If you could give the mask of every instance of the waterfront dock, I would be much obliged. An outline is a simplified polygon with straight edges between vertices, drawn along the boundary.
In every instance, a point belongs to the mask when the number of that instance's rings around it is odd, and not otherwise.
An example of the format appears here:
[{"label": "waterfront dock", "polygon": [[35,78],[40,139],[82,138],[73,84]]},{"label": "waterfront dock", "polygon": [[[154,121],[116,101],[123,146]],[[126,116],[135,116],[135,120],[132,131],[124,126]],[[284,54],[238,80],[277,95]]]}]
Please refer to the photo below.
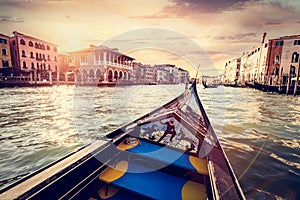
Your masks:
[{"label": "waterfront dock", "polygon": [[280,94],[293,95],[295,96],[300,94],[300,85],[294,83],[293,85],[269,85],[256,82],[246,82],[243,84],[222,84],[226,87],[244,87],[251,88],[265,92],[277,93]]}]

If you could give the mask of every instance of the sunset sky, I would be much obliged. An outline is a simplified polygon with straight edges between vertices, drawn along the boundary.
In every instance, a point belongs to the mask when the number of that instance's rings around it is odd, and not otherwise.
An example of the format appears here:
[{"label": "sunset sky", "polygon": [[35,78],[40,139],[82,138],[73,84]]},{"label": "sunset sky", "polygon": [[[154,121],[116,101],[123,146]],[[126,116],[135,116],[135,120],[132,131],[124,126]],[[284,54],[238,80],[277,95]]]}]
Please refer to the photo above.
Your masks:
[{"label": "sunset sky", "polygon": [[275,38],[285,35],[300,34],[300,1],[296,0],[224,0],[220,1],[206,0],[133,0],[111,1],[105,0],[0,0],[0,32],[11,37],[14,30],[57,44],[61,52],[77,50],[87,47],[91,44],[98,45],[102,44],[113,45],[108,47],[116,48],[143,63],[171,63],[189,70],[193,76],[195,69],[199,63],[201,74],[213,74],[217,72],[222,73],[226,61],[238,56],[260,43],[263,32],[267,32],[267,39]]}]

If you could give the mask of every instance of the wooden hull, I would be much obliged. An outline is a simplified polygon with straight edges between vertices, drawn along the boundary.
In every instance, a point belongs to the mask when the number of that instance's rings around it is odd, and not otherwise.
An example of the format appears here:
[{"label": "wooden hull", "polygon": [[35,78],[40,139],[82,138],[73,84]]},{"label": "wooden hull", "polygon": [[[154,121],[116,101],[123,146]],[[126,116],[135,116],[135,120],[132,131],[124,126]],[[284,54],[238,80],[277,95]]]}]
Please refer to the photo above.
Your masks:
[{"label": "wooden hull", "polygon": [[[197,94],[195,82],[188,91],[177,98],[148,114],[132,122],[109,134],[103,139],[95,142],[35,173],[1,191],[0,199],[133,199],[245,199],[242,190],[227,158],[212,128]],[[175,137],[170,137],[169,133],[165,135],[165,124],[170,123],[172,120],[176,131]]]}]

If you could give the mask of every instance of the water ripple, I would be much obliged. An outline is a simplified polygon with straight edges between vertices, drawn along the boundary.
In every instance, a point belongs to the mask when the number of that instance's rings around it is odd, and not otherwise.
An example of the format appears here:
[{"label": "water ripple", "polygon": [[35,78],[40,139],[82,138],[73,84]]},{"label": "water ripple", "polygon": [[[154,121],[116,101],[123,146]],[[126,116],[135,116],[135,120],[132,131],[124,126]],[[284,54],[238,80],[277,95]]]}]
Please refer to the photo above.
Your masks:
[{"label": "water ripple", "polygon": [[[8,88],[0,89],[0,141],[1,145],[0,160],[0,188],[9,184],[82,146],[151,111],[179,95],[184,89],[184,85],[158,86],[141,86],[102,88],[79,87],[67,86],[36,88]],[[299,97],[294,98],[289,96],[269,94],[249,89],[219,87],[215,89],[204,89],[198,86],[198,90],[202,102],[218,137],[229,159],[246,195],[247,199],[300,199],[300,189],[296,186],[300,185],[300,104]]]}]

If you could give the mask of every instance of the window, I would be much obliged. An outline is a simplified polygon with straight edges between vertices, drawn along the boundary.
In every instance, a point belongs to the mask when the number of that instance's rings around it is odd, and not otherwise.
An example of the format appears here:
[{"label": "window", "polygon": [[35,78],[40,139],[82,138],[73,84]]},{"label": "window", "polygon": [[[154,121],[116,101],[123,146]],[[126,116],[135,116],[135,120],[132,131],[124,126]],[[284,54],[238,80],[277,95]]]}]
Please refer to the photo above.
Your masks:
[{"label": "window", "polygon": [[300,55],[296,52],[295,51],[292,55],[292,63],[298,62],[299,56]]},{"label": "window", "polygon": [[41,49],[45,50],[45,45],[43,43],[41,46]]},{"label": "window", "polygon": [[275,56],[275,60],[274,64],[280,64],[280,56],[278,55]]},{"label": "window", "polygon": [[272,72],[273,75],[278,75],[279,70],[276,66],[273,70],[273,74]]},{"label": "window", "polygon": [[57,61],[57,57],[55,55],[54,61],[56,62]]},{"label": "window", "polygon": [[9,67],[9,62],[6,60],[2,60],[2,66],[5,67]]},{"label": "window", "polygon": [[2,55],[7,55],[7,51],[4,47],[2,50]]},{"label": "window", "polygon": [[33,47],[33,42],[31,41],[29,41],[29,46]]},{"label": "window", "polygon": [[268,46],[267,42],[264,46],[264,48],[267,48]]},{"label": "window", "polygon": [[51,70],[50,63],[48,66],[48,70]]},{"label": "window", "polygon": [[36,60],[38,60],[38,53],[36,53]]},{"label": "window", "polygon": [[35,48],[39,48],[39,46],[37,42],[35,44]]},{"label": "window", "polygon": [[33,53],[34,52],[30,52],[30,58],[34,58]]},{"label": "window", "polygon": [[22,50],[22,57],[26,57],[26,55],[25,50]]},{"label": "window", "polygon": [[48,50],[50,50],[50,46],[48,44],[46,48]]},{"label": "window", "polygon": [[3,44],[7,44],[7,40],[3,38],[0,38],[0,43]]},{"label": "window", "polygon": [[38,70],[39,68],[39,63],[36,64],[37,68]]},{"label": "window", "polygon": [[21,45],[25,45],[25,41],[22,39],[21,38],[20,43]]},{"label": "window", "polygon": [[45,60],[45,54],[43,54],[42,57],[43,60]]},{"label": "window", "polygon": [[297,76],[296,75],[295,70],[295,66],[292,66],[291,64],[290,69],[290,75],[293,77]]},{"label": "window", "polygon": [[283,41],[277,41],[275,44],[275,46],[283,46]]},{"label": "window", "polygon": [[57,52],[57,48],[55,47],[54,46],[54,51]]},{"label": "window", "polygon": [[15,45],[16,43],[15,39],[14,41],[13,39],[12,44]]},{"label": "window", "polygon": [[34,63],[32,61],[31,65],[31,69],[34,69]]},{"label": "window", "polygon": [[50,59],[50,55],[48,55],[48,61],[52,60]]},{"label": "window", "polygon": [[23,68],[27,68],[26,63],[27,62],[23,61]]},{"label": "window", "polygon": [[300,45],[300,40],[295,40],[294,43],[294,45]]}]

